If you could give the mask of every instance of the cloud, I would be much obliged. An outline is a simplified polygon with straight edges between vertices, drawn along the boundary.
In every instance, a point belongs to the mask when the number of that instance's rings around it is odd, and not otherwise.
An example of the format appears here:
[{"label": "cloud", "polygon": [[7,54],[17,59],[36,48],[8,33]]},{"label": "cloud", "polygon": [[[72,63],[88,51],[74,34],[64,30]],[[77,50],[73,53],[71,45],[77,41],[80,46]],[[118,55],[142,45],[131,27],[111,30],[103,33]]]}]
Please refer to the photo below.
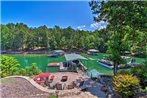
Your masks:
[{"label": "cloud", "polygon": [[101,30],[99,29],[105,28],[106,28],[106,27],[108,23],[103,21],[99,22],[96,22],[91,24],[90,27],[91,28]]},{"label": "cloud", "polygon": [[77,29],[79,30],[83,30],[83,28],[87,27],[84,25],[80,25],[82,26],[78,26]]}]

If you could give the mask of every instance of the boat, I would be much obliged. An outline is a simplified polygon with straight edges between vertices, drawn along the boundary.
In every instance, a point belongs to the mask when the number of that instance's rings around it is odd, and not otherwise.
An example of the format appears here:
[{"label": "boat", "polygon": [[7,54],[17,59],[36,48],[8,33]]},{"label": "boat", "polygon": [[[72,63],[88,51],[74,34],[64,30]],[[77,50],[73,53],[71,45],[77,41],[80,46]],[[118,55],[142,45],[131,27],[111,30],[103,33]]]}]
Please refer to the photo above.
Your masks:
[{"label": "boat", "polygon": [[134,67],[140,65],[139,63],[135,62],[130,62],[126,64],[128,65],[126,66]]},{"label": "boat", "polygon": [[62,50],[55,50],[51,52],[52,53],[47,56],[49,57],[58,57],[64,55],[66,53]]},{"label": "boat", "polygon": [[[112,70],[114,68],[113,63],[112,61],[103,59],[98,61],[97,61],[100,65],[107,68]],[[118,65],[118,69],[124,69],[137,66],[140,64],[136,62],[130,62],[126,64],[120,64]]]},{"label": "boat", "polygon": [[91,49],[87,51],[87,54],[90,55],[97,55],[99,51],[95,49]]},{"label": "boat", "polygon": [[109,60],[107,60],[101,59],[103,60],[99,60],[98,63],[103,66],[109,69],[113,69],[113,62]]}]

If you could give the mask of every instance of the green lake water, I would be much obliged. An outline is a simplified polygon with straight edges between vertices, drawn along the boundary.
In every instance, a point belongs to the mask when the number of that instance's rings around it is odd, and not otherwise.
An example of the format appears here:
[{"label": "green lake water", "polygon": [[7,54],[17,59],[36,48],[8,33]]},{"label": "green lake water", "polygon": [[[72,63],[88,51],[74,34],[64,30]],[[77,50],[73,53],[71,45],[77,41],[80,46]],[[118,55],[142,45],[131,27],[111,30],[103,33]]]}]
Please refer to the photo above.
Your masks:
[{"label": "green lake water", "polygon": [[[57,58],[53,58],[49,57],[46,55],[30,54],[25,55],[21,54],[19,55],[9,55],[7,56],[11,56],[17,59],[21,66],[23,69],[23,67],[32,65],[32,63],[36,63],[36,64],[39,68],[40,69],[44,72],[46,72],[46,67],[48,63],[57,62],[61,62],[66,61],[64,56],[59,57]],[[80,61],[89,69],[87,70],[95,69],[100,72],[106,74],[112,74],[112,70],[106,68],[102,66],[97,63],[97,60],[102,59],[107,55],[105,54],[100,53],[100,54],[96,56],[92,56],[84,54],[82,54],[84,57],[89,58],[94,60],[86,60]],[[146,59],[139,58],[135,58],[138,63],[140,63],[144,61]],[[53,70],[52,72],[54,72]]]}]

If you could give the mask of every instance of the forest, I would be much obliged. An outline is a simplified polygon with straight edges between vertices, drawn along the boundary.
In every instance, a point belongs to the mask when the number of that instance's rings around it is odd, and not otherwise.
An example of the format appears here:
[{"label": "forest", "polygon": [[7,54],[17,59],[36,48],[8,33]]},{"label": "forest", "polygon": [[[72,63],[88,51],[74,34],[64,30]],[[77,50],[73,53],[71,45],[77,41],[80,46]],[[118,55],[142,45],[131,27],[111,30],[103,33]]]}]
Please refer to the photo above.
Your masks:
[{"label": "forest", "polygon": [[[22,23],[15,23],[1,24],[1,49],[4,50],[32,50],[39,47],[49,49],[72,49],[74,48],[80,50],[87,50],[91,48],[93,48],[97,49],[101,52],[109,52],[112,48],[116,47],[116,50],[119,50],[121,54],[128,52],[138,55],[139,54],[145,54],[147,46],[146,47],[147,40],[146,42],[147,30],[147,24],[145,20],[147,19],[147,7],[145,6],[147,2],[139,2],[133,1],[127,2],[123,1],[119,2],[112,1],[106,2],[101,2],[100,6],[98,5],[98,1],[92,1],[88,3],[90,7],[94,16],[94,20],[95,22],[104,21],[108,23],[107,27],[99,30],[92,31],[78,30],[73,29],[72,27],[62,28],[60,26],[56,26],[56,25],[52,28],[50,28],[45,25],[37,27],[30,27],[26,24]],[[125,6],[128,5],[130,6]]]},{"label": "forest", "polygon": [[[93,48],[97,49],[101,52],[106,52],[108,47],[108,43],[111,41],[112,33],[106,28],[99,30],[92,31],[76,30],[70,27],[64,28],[60,28],[59,26],[55,26],[52,28],[48,28],[46,25],[35,28],[29,27],[25,24],[21,23],[12,24],[14,23],[8,23],[10,24],[2,25],[1,26],[1,31],[2,29],[1,36],[1,49],[6,50],[10,49],[13,50],[36,49],[34,48],[40,47],[50,49],[70,49],[75,48],[81,50],[87,50],[91,48]],[[128,35],[127,31],[123,36],[122,40],[125,47],[121,47],[124,52],[127,51],[138,54],[139,53],[144,53],[145,51],[145,33],[139,31],[134,33],[136,33],[136,36]],[[125,27],[125,29],[128,29],[130,27]],[[129,37],[133,37],[132,39]]]}]

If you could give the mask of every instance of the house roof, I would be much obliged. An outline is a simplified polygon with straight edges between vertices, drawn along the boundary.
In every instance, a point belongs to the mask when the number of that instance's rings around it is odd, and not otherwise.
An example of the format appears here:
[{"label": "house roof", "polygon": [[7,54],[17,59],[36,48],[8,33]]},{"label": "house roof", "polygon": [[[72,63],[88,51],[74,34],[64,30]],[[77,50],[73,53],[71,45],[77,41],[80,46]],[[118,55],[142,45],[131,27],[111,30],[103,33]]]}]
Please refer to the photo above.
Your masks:
[{"label": "house roof", "polygon": [[78,60],[86,60],[88,59],[78,54],[65,54],[65,57],[67,61]]}]

